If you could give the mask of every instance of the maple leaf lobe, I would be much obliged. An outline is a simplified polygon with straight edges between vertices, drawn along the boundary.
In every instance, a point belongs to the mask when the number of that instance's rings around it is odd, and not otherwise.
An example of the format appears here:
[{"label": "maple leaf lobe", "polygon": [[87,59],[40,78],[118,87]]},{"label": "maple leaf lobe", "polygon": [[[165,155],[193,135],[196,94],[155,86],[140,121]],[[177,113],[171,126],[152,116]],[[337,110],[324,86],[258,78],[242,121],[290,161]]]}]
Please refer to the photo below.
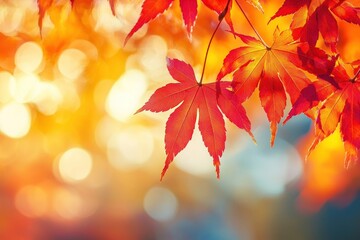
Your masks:
[{"label": "maple leaf lobe", "polygon": [[142,5],[142,9],[139,18],[134,26],[128,34],[125,39],[124,45],[126,44],[128,40],[132,37],[134,33],[138,31],[142,26],[158,16],[158,15],[162,13],[169,8],[173,0],[164,0],[160,1],[156,0],[145,0]]}]

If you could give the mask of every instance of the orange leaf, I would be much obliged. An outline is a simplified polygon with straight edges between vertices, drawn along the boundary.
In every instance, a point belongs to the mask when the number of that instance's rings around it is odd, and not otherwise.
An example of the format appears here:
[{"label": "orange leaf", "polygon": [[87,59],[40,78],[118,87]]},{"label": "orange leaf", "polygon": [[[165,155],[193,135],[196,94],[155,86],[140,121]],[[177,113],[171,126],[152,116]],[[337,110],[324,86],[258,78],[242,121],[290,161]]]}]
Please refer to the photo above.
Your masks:
[{"label": "orange leaf", "polygon": [[347,73],[343,66],[339,64],[334,70],[328,81],[318,81],[310,84],[306,89],[312,88],[317,89],[319,94],[311,97],[306,95],[310,93],[304,90],[301,94],[300,98],[296,102],[290,113],[297,113],[295,115],[302,111],[306,111],[322,101],[316,120],[315,129],[315,139],[309,150],[309,155],[319,142],[320,142],[334,132],[338,125],[340,124],[340,130],[346,153],[345,162],[347,166],[359,160],[360,138],[360,85],[359,68],[352,79]]},{"label": "orange leaf", "polygon": [[109,2],[110,7],[113,15],[116,16],[116,4],[117,0],[108,0]]},{"label": "orange leaf", "polygon": [[279,32],[277,28],[274,33],[274,41],[271,47],[267,46],[262,42],[253,37],[237,34],[240,38],[247,46],[240,47],[231,51],[224,60],[224,64],[217,78],[219,80],[228,74],[234,71],[233,80],[233,87],[238,98],[243,101],[250,97],[260,82],[260,99],[271,125],[271,130],[272,134],[271,141],[271,145],[273,145],[276,133],[277,127],[276,127],[283,115],[286,103],[285,89],[289,95],[292,103],[300,96],[300,92],[309,82],[304,73],[294,65],[299,65],[303,64],[297,56],[299,48],[305,45],[301,43],[294,43],[290,31]]},{"label": "orange leaf", "polygon": [[49,9],[53,2],[53,0],[37,0],[39,14],[38,25],[41,33],[42,29],[43,21],[43,19],[47,10],[48,9]]}]

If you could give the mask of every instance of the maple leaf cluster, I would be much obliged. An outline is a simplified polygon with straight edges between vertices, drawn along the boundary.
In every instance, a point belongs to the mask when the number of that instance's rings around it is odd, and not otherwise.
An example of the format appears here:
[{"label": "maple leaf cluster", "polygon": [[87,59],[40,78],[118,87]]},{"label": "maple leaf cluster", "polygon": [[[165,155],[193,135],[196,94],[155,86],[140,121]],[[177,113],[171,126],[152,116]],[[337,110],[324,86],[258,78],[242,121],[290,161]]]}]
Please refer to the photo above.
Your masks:
[{"label": "maple leaf cluster", "polygon": [[[218,74],[216,81],[202,84],[203,74],[198,82],[193,69],[189,64],[177,59],[167,59],[168,72],[177,83],[170,83],[156,90],[150,98],[138,112],[145,110],[159,112],[175,109],[166,123],[165,142],[166,159],[162,177],[177,154],[184,149],[192,137],[197,120],[204,144],[212,158],[219,178],[220,158],[225,148],[226,134],[224,116],[238,127],[245,130],[252,138],[251,123],[242,104],[259,88],[259,98],[270,124],[271,137],[270,144],[274,144],[278,125],[284,116],[287,98],[291,101],[292,107],[284,123],[292,117],[304,112],[315,121],[315,140],[309,151],[313,150],[317,144],[334,132],[339,124],[346,152],[345,162],[347,166],[358,162],[360,145],[360,112],[359,59],[350,64],[344,64],[337,46],[339,39],[338,19],[343,20],[352,24],[360,25],[360,8],[353,6],[349,1],[339,0],[285,0],[283,4],[270,19],[269,22],[279,17],[292,14],[293,18],[288,30],[280,31],[277,27],[273,35],[273,43],[268,46],[253,26],[241,7],[240,0],[179,0],[182,17],[187,34],[190,39],[197,19],[199,3],[216,12],[220,23],[225,20],[230,29],[230,33],[241,40],[242,44],[228,53]],[[125,43],[144,25],[169,9],[174,0],[144,0],[139,18],[125,39]],[[231,10],[235,4],[239,7],[258,37],[236,33],[234,28]],[[40,29],[47,9],[53,4],[53,0],[38,0]],[[263,10],[259,0],[245,0],[262,12]],[[117,0],[109,0],[112,12],[115,16]],[[92,5],[92,1],[71,0],[72,6],[86,2]],[[320,36],[328,49],[318,47]],[[222,79],[232,73],[232,81],[226,81]],[[315,81],[308,78],[308,73],[317,77]]]}]

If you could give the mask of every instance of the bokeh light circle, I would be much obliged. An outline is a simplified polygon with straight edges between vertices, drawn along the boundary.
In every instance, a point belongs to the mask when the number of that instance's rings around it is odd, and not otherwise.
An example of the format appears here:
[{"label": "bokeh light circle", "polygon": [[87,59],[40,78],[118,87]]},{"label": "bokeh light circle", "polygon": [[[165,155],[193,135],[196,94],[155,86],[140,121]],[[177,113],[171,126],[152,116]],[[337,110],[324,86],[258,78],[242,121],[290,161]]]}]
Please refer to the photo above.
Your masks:
[{"label": "bokeh light circle", "polygon": [[86,54],[78,49],[74,49],[70,48],[63,51],[59,57],[57,65],[59,70],[61,74],[71,80],[74,80],[78,78],[84,71],[88,63],[88,58]]},{"label": "bokeh light circle", "polygon": [[33,72],[38,69],[43,59],[43,53],[42,49],[37,43],[33,42],[27,42],[23,44],[17,49],[15,56],[15,64],[21,71],[29,73]]},{"label": "bokeh light circle", "polygon": [[31,115],[29,110],[27,106],[23,104],[17,103],[10,103],[2,107],[0,111],[0,130],[6,135],[12,138],[20,138],[25,136],[29,132],[31,125]]},{"label": "bokeh light circle", "polygon": [[28,217],[38,217],[42,216],[47,212],[48,204],[48,200],[46,192],[41,188],[37,186],[30,185],[28,186],[22,187],[17,193],[15,197],[15,205],[19,212]]},{"label": "bokeh light circle", "polygon": [[11,92],[11,86],[14,85],[14,80],[15,82],[13,75],[10,73],[5,71],[1,71],[0,74],[0,102],[7,102],[11,100],[12,99]]},{"label": "bokeh light circle", "polygon": [[144,208],[146,212],[149,216],[155,220],[160,221],[166,221],[171,220],[175,216],[177,209],[178,204],[177,199],[173,193],[167,189],[162,187],[152,187],[146,194],[144,200]]},{"label": "bokeh light circle", "polygon": [[56,213],[62,217],[62,218],[72,220],[70,219],[75,219],[81,217],[82,201],[81,197],[75,192],[64,188],[60,188],[55,192],[54,196],[53,203]]},{"label": "bokeh light circle", "polygon": [[117,120],[122,121],[127,121],[135,112],[140,106],[140,102],[147,88],[147,78],[145,74],[138,70],[133,69],[125,72],[120,78],[113,86],[110,91],[106,101],[106,109],[109,115]]},{"label": "bokeh light circle", "polygon": [[61,155],[59,162],[59,172],[62,179],[67,182],[77,182],[85,179],[90,173],[92,169],[92,156],[85,150],[81,148],[71,148]]},{"label": "bokeh light circle", "polygon": [[147,162],[150,158],[153,152],[154,146],[154,140],[152,135],[150,131],[143,127],[129,127],[114,135],[108,140],[107,147],[107,151],[108,157],[110,164],[116,168],[124,170],[136,168],[141,166]]},{"label": "bokeh light circle", "polygon": [[180,152],[176,157],[174,162],[176,166],[183,171],[193,175],[200,176],[209,176],[213,173],[215,173],[215,169],[213,165],[213,159],[209,154],[206,147],[205,147],[199,130],[195,129],[191,140],[183,151]]}]

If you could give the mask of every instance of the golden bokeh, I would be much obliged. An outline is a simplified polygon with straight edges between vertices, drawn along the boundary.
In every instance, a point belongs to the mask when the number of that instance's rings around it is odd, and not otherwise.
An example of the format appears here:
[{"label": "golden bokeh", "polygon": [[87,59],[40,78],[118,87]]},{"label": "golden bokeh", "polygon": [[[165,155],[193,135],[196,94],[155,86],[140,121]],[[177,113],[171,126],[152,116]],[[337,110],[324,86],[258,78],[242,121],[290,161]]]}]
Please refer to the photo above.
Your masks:
[{"label": "golden bokeh", "polygon": [[[329,202],[338,201],[345,206],[353,201],[359,188],[359,171],[343,169],[343,148],[339,131],[321,143],[305,163],[304,159],[313,137],[309,119],[299,117],[280,127],[276,147],[269,149],[268,122],[261,108],[257,92],[244,104],[252,124],[258,143],[254,144],[248,135],[227,122],[227,137],[226,148],[221,163],[221,179],[217,181],[212,161],[197,129],[189,145],[175,159],[163,181],[159,181],[165,158],[164,141],[165,124],[170,112],[160,113],[136,112],[156,89],[174,81],[166,70],[166,57],[182,59],[192,65],[198,78],[200,75],[208,42],[217,23],[217,15],[198,0],[198,16],[191,40],[187,37],[179,7],[179,1],[175,0],[170,9],[142,28],[124,45],[125,38],[137,20],[141,10],[142,1],[75,0],[72,7],[69,0],[54,1],[45,14],[41,31],[38,26],[39,19],[37,0],[0,0],[0,239],[18,240],[23,239],[128,239],[277,239],[279,232],[305,239],[311,231],[302,214],[308,210],[314,214]],[[282,4],[283,0],[269,1],[261,0],[263,14],[245,1],[240,1],[246,13],[267,43],[272,43],[274,28],[287,29],[292,16],[281,17],[268,24],[270,18]],[[205,82],[214,81],[228,52],[243,43],[226,30],[230,28],[223,22],[210,48],[205,74]],[[338,19],[340,31],[339,54],[348,63],[360,58],[360,27]],[[234,1],[232,12],[235,30],[244,34],[256,36]],[[280,226],[288,221],[286,211],[292,211],[299,224],[287,229]],[[109,2],[116,2],[116,17],[112,14]],[[325,48],[322,38],[317,45]],[[360,5],[358,1],[352,1],[356,6]]]}]

